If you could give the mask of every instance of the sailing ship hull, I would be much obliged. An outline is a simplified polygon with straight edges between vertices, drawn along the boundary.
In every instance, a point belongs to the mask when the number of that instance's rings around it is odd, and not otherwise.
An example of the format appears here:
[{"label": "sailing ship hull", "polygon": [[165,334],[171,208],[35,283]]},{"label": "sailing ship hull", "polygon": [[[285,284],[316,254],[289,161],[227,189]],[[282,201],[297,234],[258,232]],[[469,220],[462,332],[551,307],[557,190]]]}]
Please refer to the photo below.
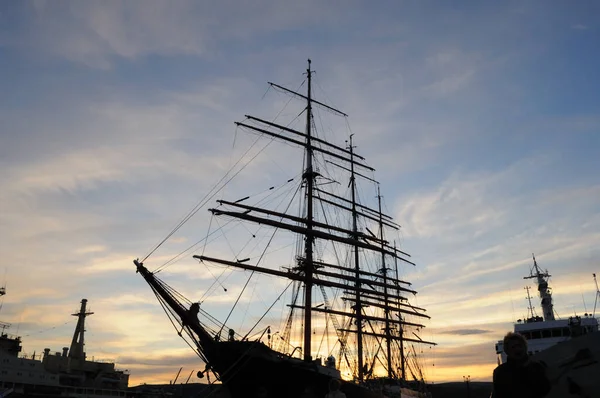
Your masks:
[{"label": "sailing ship hull", "polygon": [[[262,388],[266,391],[267,397],[284,396],[293,398],[302,396],[307,388],[311,389],[317,397],[324,396],[328,391],[329,381],[333,378],[339,378],[339,372],[335,369],[322,366],[318,361],[308,362],[279,353],[259,342],[237,341],[216,342],[211,353],[207,352],[213,372],[217,374],[229,391],[232,398],[251,397],[258,394]],[[342,382],[341,390],[345,393],[347,398],[371,398],[382,396],[366,387],[349,382]]]}]

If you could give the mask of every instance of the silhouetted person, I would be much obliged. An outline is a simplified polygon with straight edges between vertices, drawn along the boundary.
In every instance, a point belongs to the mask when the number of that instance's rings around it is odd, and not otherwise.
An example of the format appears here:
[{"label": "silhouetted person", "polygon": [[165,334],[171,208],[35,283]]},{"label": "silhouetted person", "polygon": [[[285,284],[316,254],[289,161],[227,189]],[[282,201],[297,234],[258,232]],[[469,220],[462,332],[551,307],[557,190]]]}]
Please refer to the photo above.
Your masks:
[{"label": "silhouetted person", "polygon": [[254,396],[257,398],[267,398],[268,396],[268,391],[263,386],[259,386],[256,390]]},{"label": "silhouetted person", "polygon": [[329,393],[325,395],[325,398],[346,398],[346,395],[342,392],[339,389],[341,385],[340,381],[336,379],[331,379],[329,383]]},{"label": "silhouetted person", "polygon": [[317,398],[317,396],[314,391],[314,389],[310,386],[305,387],[305,388],[300,396],[300,398]]},{"label": "silhouetted person", "polygon": [[545,366],[541,363],[530,359],[527,350],[527,342],[522,335],[510,332],[504,338],[504,351],[507,356],[507,362],[500,365],[493,371],[493,398],[542,398],[546,396],[551,389],[551,385],[545,373]]}]

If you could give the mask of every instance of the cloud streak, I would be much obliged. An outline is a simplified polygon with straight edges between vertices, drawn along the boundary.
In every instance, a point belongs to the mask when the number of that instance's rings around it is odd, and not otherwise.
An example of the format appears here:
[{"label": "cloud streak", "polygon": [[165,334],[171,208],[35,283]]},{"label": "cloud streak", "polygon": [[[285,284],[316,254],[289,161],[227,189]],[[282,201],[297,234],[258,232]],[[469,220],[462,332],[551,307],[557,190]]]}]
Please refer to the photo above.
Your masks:
[{"label": "cloud streak", "polygon": [[[131,259],[144,256],[204,195],[257,137],[236,130],[231,123],[249,113],[269,119],[283,108],[278,121],[297,119],[291,126],[302,130],[302,105],[279,92],[266,91],[265,81],[275,81],[295,89],[301,85],[308,56],[316,70],[315,97],[350,114],[349,119],[333,119],[323,110],[315,111],[315,131],[342,146],[351,132],[359,151],[376,169],[387,209],[403,226],[398,241],[418,265],[400,270],[419,292],[413,304],[426,307],[432,318],[421,336],[440,345],[423,353],[431,380],[459,380],[464,373],[488,381],[495,363],[493,345],[526,310],[522,277],[528,273],[531,251],[552,274],[557,312],[565,314],[580,306],[581,288],[596,270],[600,232],[598,136],[600,125],[594,73],[600,66],[594,52],[595,32],[586,7],[549,8],[540,3],[487,5],[468,10],[424,2],[380,7],[353,1],[342,8],[313,1],[284,5],[262,0],[251,4],[143,1],[99,3],[35,1],[8,5],[2,16],[0,42],[6,62],[1,63],[3,97],[0,102],[0,242],[8,289],[2,315],[28,337],[24,343],[27,352],[66,345],[72,332],[73,312],[81,298],[88,298],[96,314],[89,319],[88,355],[111,357],[132,372],[132,382],[168,382],[179,365],[195,369],[201,364],[177,337],[148,288],[135,272]],[[188,254],[159,274],[193,300],[205,299],[202,308],[224,319],[249,275],[194,262]],[[255,195],[302,173],[290,167],[294,155],[291,148],[277,149],[260,140],[246,159],[262,150],[260,160],[248,168],[237,189],[230,188],[214,198]],[[146,263],[153,270],[191,246],[201,253],[210,215],[203,209]],[[275,286],[274,278],[253,278],[230,322],[238,331],[255,322],[277,297],[263,286]],[[265,230],[246,230],[214,248],[212,254],[234,259],[247,253],[255,259],[258,248],[239,250],[250,234],[265,240]],[[278,239],[273,268],[293,264],[294,241]],[[276,330],[286,317],[284,300],[256,329],[270,325]],[[234,226],[210,224],[231,232]]]}]

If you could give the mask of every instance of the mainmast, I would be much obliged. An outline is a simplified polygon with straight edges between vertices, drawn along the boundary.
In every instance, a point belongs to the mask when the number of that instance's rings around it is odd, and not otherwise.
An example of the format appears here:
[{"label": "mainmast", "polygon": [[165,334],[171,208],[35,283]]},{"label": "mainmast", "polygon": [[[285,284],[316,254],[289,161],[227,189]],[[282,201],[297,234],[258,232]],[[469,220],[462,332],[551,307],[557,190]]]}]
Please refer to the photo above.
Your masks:
[{"label": "mainmast", "polygon": [[531,271],[530,276],[523,278],[526,279],[537,279],[538,289],[541,300],[541,304],[543,312],[544,321],[550,321],[555,320],[553,308],[551,289],[548,286],[548,279],[551,275],[546,272],[542,272],[538,266],[537,262],[533,254],[534,267]]},{"label": "mainmast", "polygon": [[[358,368],[358,377],[359,381],[363,381],[364,377],[363,360],[363,343],[362,320],[362,308],[361,297],[359,292],[360,288],[360,282],[359,249],[358,245],[354,245],[354,258],[356,282],[355,280],[356,293],[355,297],[356,299],[355,304],[357,335],[357,346]],[[354,157],[352,138],[352,133],[350,136],[349,147],[351,163],[351,175],[350,179],[352,194],[352,219],[353,225],[352,229],[355,241],[359,241],[360,237],[358,230],[357,220],[358,216],[356,206],[356,186],[353,157]]]},{"label": "mainmast", "polygon": [[312,121],[311,86],[312,71],[311,70],[311,60],[308,58],[307,78],[308,82],[307,97],[306,120],[306,169],[303,174],[303,178],[305,182],[307,203],[305,246],[305,259],[304,263],[305,283],[304,316],[304,361],[312,361],[311,350],[311,340],[312,318],[311,308],[312,306],[313,250],[314,237],[313,232],[313,199],[314,177],[312,162],[313,153],[312,148],[311,125]]}]

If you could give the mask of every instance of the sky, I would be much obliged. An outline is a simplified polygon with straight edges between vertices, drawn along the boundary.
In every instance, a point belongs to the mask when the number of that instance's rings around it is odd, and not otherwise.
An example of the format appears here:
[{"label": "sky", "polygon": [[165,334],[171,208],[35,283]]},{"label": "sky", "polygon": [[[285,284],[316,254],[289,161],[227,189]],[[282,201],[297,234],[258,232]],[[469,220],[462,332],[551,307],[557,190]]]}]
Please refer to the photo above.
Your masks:
[{"label": "sky", "polygon": [[[402,226],[402,247],[417,265],[402,271],[418,292],[416,303],[432,316],[422,337],[439,344],[424,351],[428,381],[459,381],[467,374],[475,381],[489,381],[496,363],[494,345],[527,311],[525,286],[533,252],[541,267],[550,271],[556,311],[561,317],[593,311],[595,295],[592,273],[600,273],[600,109],[599,54],[600,4],[593,1],[508,1],[504,2],[358,1],[149,1],[37,1],[3,2],[0,6],[0,228],[0,265],[6,290],[0,315],[23,338],[24,352],[59,351],[71,341],[79,301],[86,297],[94,314],[87,320],[86,349],[89,357],[109,359],[131,372],[131,385],[171,381],[181,366],[183,375],[202,367],[195,355],[176,334],[144,281],[136,273],[131,260],[144,257],[230,167],[238,133],[233,123],[248,114],[266,118],[277,113],[288,98],[267,88],[267,80],[297,89],[310,57],[315,74],[315,97],[346,112],[356,147],[377,171],[387,209]],[[163,277],[192,296],[202,295],[214,281],[214,270],[203,268],[189,258],[165,270]],[[204,209],[197,222],[173,238],[174,247],[156,253],[151,262],[157,267],[179,249],[205,236],[208,218]],[[286,176],[284,155],[256,166],[254,176]],[[222,315],[244,283],[239,275],[227,281],[230,293],[219,295]],[[245,298],[245,306],[266,301],[259,293]],[[244,196],[242,190],[228,192],[230,198]],[[256,191],[260,181],[246,181]]]}]

